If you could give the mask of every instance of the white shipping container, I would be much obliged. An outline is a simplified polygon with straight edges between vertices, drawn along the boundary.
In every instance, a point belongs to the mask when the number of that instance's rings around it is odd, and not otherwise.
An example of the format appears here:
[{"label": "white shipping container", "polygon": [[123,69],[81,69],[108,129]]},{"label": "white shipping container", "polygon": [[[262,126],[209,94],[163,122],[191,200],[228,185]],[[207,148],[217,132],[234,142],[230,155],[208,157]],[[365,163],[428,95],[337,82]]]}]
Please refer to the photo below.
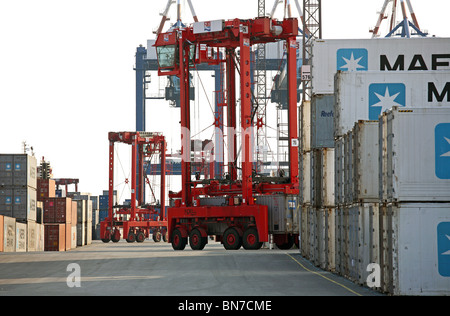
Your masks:
[{"label": "white shipping container", "polygon": [[446,107],[450,108],[450,71],[421,71],[399,72],[382,72],[378,71],[360,72],[338,72],[335,77],[335,136],[341,136],[353,127],[354,123],[360,120],[378,120],[380,114],[394,106],[409,108],[424,107]]},{"label": "white shipping container", "polygon": [[335,148],[322,148],[320,149],[313,149],[311,156],[311,185],[312,205],[316,207],[333,207],[335,204],[335,168]]},{"label": "white shipping container", "polygon": [[344,137],[339,137],[335,139],[335,204],[336,206],[344,204]]},{"label": "white shipping container", "polygon": [[300,141],[301,139],[300,147],[302,151],[310,151],[311,149],[311,102],[309,101],[304,101],[303,100],[301,108],[300,106],[301,115],[300,120],[301,120],[300,129]]},{"label": "white shipping container", "polygon": [[318,39],[312,42],[312,94],[325,94],[334,93],[334,76],[337,71],[344,71],[348,72],[353,71],[361,72],[368,71],[405,71],[450,70],[450,38],[428,38],[413,38],[409,39],[401,38],[357,39]]},{"label": "white shipping container", "polygon": [[335,198],[334,185],[335,181],[334,178],[335,174],[334,170],[335,166],[335,148],[321,148],[322,162],[322,206],[328,206],[326,207],[334,206]]},{"label": "white shipping container", "polygon": [[359,284],[363,285],[367,283],[367,278],[371,272],[366,271],[370,263],[379,263],[378,247],[379,229],[378,221],[379,211],[379,203],[357,203],[351,205],[341,206],[336,208],[335,219],[335,248],[336,272],[346,277]]},{"label": "white shipping container", "polygon": [[[387,132],[385,137],[380,140],[382,150],[387,150],[381,156],[381,170],[387,170],[381,174],[384,178],[381,182],[382,187],[380,191],[385,192],[388,202],[397,201],[450,201],[450,109],[442,108],[418,108],[411,110],[404,110],[395,106],[391,111],[385,112],[386,119],[380,120],[381,125],[387,124],[386,128]],[[379,130],[384,130],[382,125]]]},{"label": "white shipping container", "polygon": [[353,202],[379,202],[379,163],[378,159],[379,155],[379,146],[378,121],[361,121],[363,120],[357,122],[352,130],[353,138],[353,169],[354,167],[353,178],[354,183],[353,187],[355,191],[353,195]]},{"label": "white shipping container", "polygon": [[302,203],[305,204],[310,204],[312,200],[311,199],[311,152],[305,152],[300,155],[301,162],[301,173],[302,179],[300,197],[301,195]]},{"label": "white shipping container", "polygon": [[382,278],[385,283],[385,289],[395,295],[450,295],[450,203],[399,203],[386,205],[383,217],[384,231],[389,228],[390,233],[385,237],[382,246],[381,252],[385,259],[381,270],[383,274]]}]

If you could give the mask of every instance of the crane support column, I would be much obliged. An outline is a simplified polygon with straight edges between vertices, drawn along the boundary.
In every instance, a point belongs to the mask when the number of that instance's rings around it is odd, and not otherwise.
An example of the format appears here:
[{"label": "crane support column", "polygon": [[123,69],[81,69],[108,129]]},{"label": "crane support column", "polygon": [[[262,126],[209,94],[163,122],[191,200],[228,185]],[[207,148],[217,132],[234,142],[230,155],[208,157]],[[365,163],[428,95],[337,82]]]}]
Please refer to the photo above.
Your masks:
[{"label": "crane support column", "polygon": [[231,181],[236,181],[237,177],[237,172],[235,163],[237,159],[237,149],[236,126],[237,128],[236,119],[236,99],[235,88],[236,80],[234,54],[236,50],[229,48],[226,55],[226,68],[227,84],[226,82],[227,90],[227,119],[228,157],[228,171]]},{"label": "crane support column", "polygon": [[178,43],[179,47],[179,62],[181,71],[179,75],[180,83],[180,100],[182,143],[182,153],[181,151],[182,159],[182,199],[181,204],[188,207],[192,202],[191,193],[191,160],[190,153],[191,149],[190,142],[190,108],[189,85],[189,45],[185,44],[181,31],[178,31],[179,37]]},{"label": "crane support column", "polygon": [[248,26],[241,26],[240,47],[241,94],[241,133],[242,177],[242,196],[244,204],[253,204],[252,193],[252,161],[253,163],[251,146],[252,130],[252,101],[251,80],[250,41]]},{"label": "crane support column", "polygon": [[113,219],[113,211],[112,213],[113,207],[113,196],[112,192],[114,191],[114,141],[110,140],[109,151],[109,185],[108,206],[108,215],[109,219]]},{"label": "crane support column", "polygon": [[297,46],[296,37],[292,37],[287,40],[287,64],[288,74],[289,78],[288,83],[288,97],[289,141],[289,150],[290,172],[290,181],[293,186],[298,186],[299,182],[298,163],[299,163],[298,156],[298,149],[299,141],[298,143],[297,114]]}]

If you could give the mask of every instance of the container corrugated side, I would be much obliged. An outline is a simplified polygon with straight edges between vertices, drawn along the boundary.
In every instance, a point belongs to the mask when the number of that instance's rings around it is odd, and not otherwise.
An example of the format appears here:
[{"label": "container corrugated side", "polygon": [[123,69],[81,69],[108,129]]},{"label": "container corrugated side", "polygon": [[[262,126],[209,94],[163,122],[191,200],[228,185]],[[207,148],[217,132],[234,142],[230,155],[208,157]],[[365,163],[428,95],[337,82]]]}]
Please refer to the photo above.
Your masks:
[{"label": "container corrugated side", "polygon": [[273,234],[282,233],[288,233],[297,234],[299,233],[298,220],[298,215],[299,205],[298,196],[292,195],[264,195],[260,196],[256,196],[256,204],[267,205],[268,207],[269,233]]},{"label": "container corrugated side", "polygon": [[76,224],[77,230],[77,246],[84,246],[86,243],[86,232],[85,225],[86,227],[86,222],[82,223],[78,223]]},{"label": "container corrugated side", "polygon": [[300,109],[301,113],[300,122],[301,122],[300,127],[300,148],[303,152],[312,150],[311,149],[311,102],[309,101],[303,101],[301,106]]},{"label": "container corrugated side", "polygon": [[37,223],[34,221],[28,221],[27,224],[27,251],[29,252],[33,252],[37,251],[38,247],[38,241],[39,235]]},{"label": "container corrugated side", "polygon": [[66,224],[45,224],[45,251],[65,251],[66,239],[66,235],[65,230]]},{"label": "container corrugated side", "polygon": [[44,199],[44,213],[43,217],[44,223],[71,223],[72,219],[72,202],[71,198],[64,198],[56,197],[54,198],[48,198]]},{"label": "container corrugated side", "polygon": [[353,186],[355,190],[353,197],[353,202],[379,202],[379,159],[379,140],[378,121],[358,121],[355,125],[352,131],[353,135],[353,142],[354,146],[353,153],[353,164],[354,170],[353,174],[354,184]]},{"label": "container corrugated side", "polygon": [[345,71],[356,71],[360,72],[369,71],[379,71],[402,70],[406,71],[415,70],[450,70],[449,57],[450,38],[412,38],[408,39],[402,38],[358,39],[317,39],[312,42],[312,67],[311,71],[312,79],[312,94],[326,94],[333,93],[334,89],[334,75],[338,70]]},{"label": "container corrugated side", "polygon": [[36,204],[37,200],[36,195],[36,189],[28,186],[21,188],[14,188],[13,193],[14,199],[13,197],[12,215],[13,217],[24,221],[29,220],[36,220]]},{"label": "container corrugated side", "polygon": [[378,226],[379,207],[379,203],[354,203],[356,204],[346,205],[336,207],[335,216],[335,226],[336,272],[361,285],[366,285],[368,274],[367,268],[370,263],[379,263],[378,259],[379,246],[379,224]]},{"label": "container corrugated side", "polygon": [[335,185],[334,175],[335,161],[334,148],[322,148],[320,149],[315,149],[311,151],[311,204],[316,207],[333,207],[335,203],[334,189]]},{"label": "container corrugated side", "polygon": [[344,146],[344,137],[338,137],[335,141],[335,198],[335,205],[343,205],[344,203]]},{"label": "container corrugated side", "polygon": [[348,205],[353,203],[354,199],[354,185],[353,176],[354,170],[353,161],[354,163],[353,154],[354,154],[353,147],[354,147],[353,142],[353,133],[350,131],[343,135],[344,149],[344,196],[343,200],[344,204]]},{"label": "container corrugated side", "polygon": [[3,232],[4,236],[3,239],[4,242],[3,247],[3,251],[6,252],[15,252],[16,246],[16,219],[11,217],[5,216],[3,218],[4,227]]},{"label": "container corrugated side", "polygon": [[27,229],[27,224],[25,223],[16,222],[16,252],[26,252],[27,250],[27,237],[28,236]]},{"label": "container corrugated side", "polygon": [[384,283],[384,289],[388,292],[395,295],[450,295],[450,268],[448,254],[450,247],[448,237],[450,233],[450,203],[397,203],[386,205],[383,215],[384,235],[382,254],[384,260],[382,270],[382,279]]},{"label": "container corrugated side", "polygon": [[329,94],[327,95],[313,95],[311,99],[311,148],[334,148],[334,108],[335,98],[334,94]]},{"label": "container corrugated side", "polygon": [[52,197],[56,197],[55,193],[56,187],[55,180],[51,179],[37,179],[37,198],[39,201],[43,201],[45,197],[46,198]]},{"label": "container corrugated side", "polygon": [[335,77],[335,92],[336,96],[335,109],[335,127],[334,136],[341,136],[353,127],[358,120],[378,120],[380,114],[394,106],[404,107],[408,109],[428,107],[439,108],[443,107],[450,108],[450,99],[446,97],[446,93],[450,93],[447,83],[450,76],[450,70],[445,71],[421,71],[399,72],[382,72],[378,71],[362,72],[338,72]]},{"label": "container corrugated side", "polygon": [[387,179],[383,180],[383,185],[386,185],[387,198],[388,202],[395,201],[450,201],[450,141],[450,109],[438,108],[427,108],[408,110],[395,107],[387,113],[387,136],[381,140],[386,144],[387,153],[383,155],[382,163],[386,165]]},{"label": "container corrugated side", "polygon": [[322,206],[327,207],[334,207],[335,197],[334,185],[335,181],[334,177],[335,175],[335,148],[322,148],[321,150],[322,160],[321,158],[322,164],[321,172],[322,174],[322,198],[321,196]]},{"label": "container corrugated side", "polygon": [[311,196],[311,152],[305,152],[301,154],[301,167],[302,177],[301,190],[300,194],[302,201],[303,204],[311,204],[312,199]]},{"label": "container corrugated side", "polygon": [[72,224],[71,227],[71,249],[75,249],[77,246],[77,225]]}]

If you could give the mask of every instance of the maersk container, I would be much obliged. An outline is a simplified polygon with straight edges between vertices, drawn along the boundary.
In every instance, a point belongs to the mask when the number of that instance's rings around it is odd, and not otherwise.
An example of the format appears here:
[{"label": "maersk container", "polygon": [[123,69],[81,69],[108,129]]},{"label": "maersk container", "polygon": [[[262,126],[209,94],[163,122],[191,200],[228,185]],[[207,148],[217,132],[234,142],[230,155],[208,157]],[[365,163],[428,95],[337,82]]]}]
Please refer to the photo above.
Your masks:
[{"label": "maersk container", "polygon": [[361,121],[363,120],[357,122],[352,130],[353,138],[353,169],[354,167],[353,178],[354,183],[353,187],[355,191],[353,195],[353,202],[379,202],[379,163],[378,159],[379,155],[379,148],[378,121]]},{"label": "maersk container", "polygon": [[450,295],[450,239],[450,203],[397,203],[384,205],[380,210],[382,217],[380,232],[384,232],[381,239],[380,249],[381,265],[381,278],[383,290],[393,295]]},{"label": "maersk container", "polygon": [[337,71],[344,71],[348,72],[355,71],[360,73],[367,71],[413,71],[418,70],[423,71],[446,70],[450,70],[450,54],[449,50],[450,44],[450,38],[428,38],[413,38],[409,39],[399,38],[365,39],[317,39],[312,42],[312,94],[329,94],[334,93],[334,76]]},{"label": "maersk container", "polygon": [[379,140],[383,151],[381,162],[382,177],[380,192],[384,192],[388,202],[401,201],[450,201],[450,109],[444,108],[417,108],[408,110],[396,107],[382,115],[386,118],[380,121],[382,131],[386,123],[386,136]]},{"label": "maersk container", "polygon": [[340,136],[352,128],[355,122],[359,120],[378,120],[381,113],[389,109],[393,106],[403,107],[407,109],[419,107],[445,107],[450,108],[450,70],[444,71],[421,71],[399,72],[382,72],[378,71],[360,72],[338,72],[335,77],[335,92],[336,96],[335,109],[335,136]]},{"label": "maersk container", "polygon": [[311,148],[334,148],[334,108],[335,98],[334,94],[329,94],[327,95],[313,95],[311,99],[311,142]]}]

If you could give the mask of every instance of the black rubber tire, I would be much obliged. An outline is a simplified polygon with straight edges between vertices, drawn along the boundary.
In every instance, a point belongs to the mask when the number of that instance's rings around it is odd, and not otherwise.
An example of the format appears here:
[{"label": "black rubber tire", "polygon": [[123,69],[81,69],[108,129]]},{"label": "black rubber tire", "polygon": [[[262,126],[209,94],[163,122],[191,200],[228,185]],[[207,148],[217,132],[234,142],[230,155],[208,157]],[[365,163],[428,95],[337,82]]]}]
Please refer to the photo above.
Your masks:
[{"label": "black rubber tire", "polygon": [[161,232],[159,231],[155,231],[157,232],[153,232],[153,240],[156,242],[160,242],[161,240]]},{"label": "black rubber tire", "polygon": [[130,232],[127,237],[126,241],[129,243],[132,243],[136,241],[136,236],[134,232]]},{"label": "black rubber tire", "polygon": [[242,239],[238,232],[235,228],[231,227],[224,232],[222,240],[225,249],[228,250],[237,250],[241,247],[242,243]]},{"label": "black rubber tire", "polygon": [[263,244],[263,243],[259,241],[259,236],[256,227],[249,227],[245,232],[244,231],[242,244],[245,250],[257,250],[261,248]]},{"label": "black rubber tire", "polygon": [[175,229],[172,234],[172,248],[175,250],[184,250],[187,243],[187,239],[186,237],[182,237],[182,235],[179,229]]},{"label": "black rubber tire", "polygon": [[189,243],[192,250],[203,250],[207,242],[207,237],[202,237],[202,235],[199,229],[195,229],[193,230],[192,230],[189,236]]},{"label": "black rubber tire", "polygon": [[290,235],[288,238],[288,242],[281,244],[276,244],[277,247],[282,250],[286,250],[291,249],[294,244],[294,240],[293,236]]},{"label": "black rubber tire", "polygon": [[136,236],[136,242],[140,243],[144,242],[145,238],[145,236],[144,232],[140,231]]}]

